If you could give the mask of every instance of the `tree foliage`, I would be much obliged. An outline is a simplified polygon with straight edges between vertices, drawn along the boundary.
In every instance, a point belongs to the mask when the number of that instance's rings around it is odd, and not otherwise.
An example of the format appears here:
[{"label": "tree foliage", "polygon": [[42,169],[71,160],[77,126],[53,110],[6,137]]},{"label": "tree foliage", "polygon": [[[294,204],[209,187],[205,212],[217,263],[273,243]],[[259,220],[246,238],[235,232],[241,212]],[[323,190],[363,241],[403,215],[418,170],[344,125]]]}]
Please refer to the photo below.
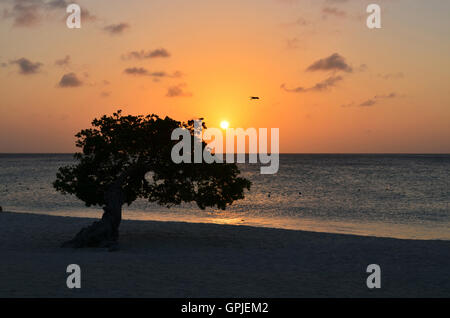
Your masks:
[{"label": "tree foliage", "polygon": [[[244,189],[250,189],[250,181],[238,176],[240,172],[236,164],[218,163],[185,163],[175,164],[171,159],[171,149],[178,141],[171,141],[172,130],[182,127],[190,131],[192,146],[194,142],[194,121],[180,122],[167,117],[163,119],[155,115],[123,116],[120,110],[109,116],[104,115],[99,119],[93,119],[91,128],[82,130],[76,136],[76,146],[82,150],[75,154],[76,164],[59,168],[56,180],[53,184],[55,189],[64,194],[73,194],[88,206],[105,206],[107,198],[105,194],[113,184],[119,185],[123,195],[123,202],[129,205],[139,197],[168,207],[186,202],[195,202],[202,209],[213,207],[224,209],[235,201],[244,197]],[[203,150],[207,145],[203,142]]]}]

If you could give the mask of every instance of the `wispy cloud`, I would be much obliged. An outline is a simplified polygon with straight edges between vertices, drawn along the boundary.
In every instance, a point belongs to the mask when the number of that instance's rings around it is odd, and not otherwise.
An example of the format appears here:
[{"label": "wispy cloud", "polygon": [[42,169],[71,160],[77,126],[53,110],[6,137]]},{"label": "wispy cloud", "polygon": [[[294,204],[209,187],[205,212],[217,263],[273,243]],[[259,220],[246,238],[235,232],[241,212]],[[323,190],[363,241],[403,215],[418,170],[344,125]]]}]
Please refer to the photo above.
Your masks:
[{"label": "wispy cloud", "polygon": [[337,53],[335,53],[327,57],[319,60],[310,65],[310,66],[305,70],[310,72],[319,71],[341,71],[350,73],[354,71],[353,70],[351,66],[347,64],[346,59]]},{"label": "wispy cloud", "polygon": [[379,100],[382,99],[392,99],[398,97],[398,94],[394,92],[392,92],[392,93],[380,95],[377,95],[372,98],[365,101],[359,104],[360,107],[369,107],[373,106],[378,103]]},{"label": "wispy cloud", "polygon": [[146,51],[142,50],[138,51],[132,51],[126,54],[127,55],[122,55],[122,59],[126,60],[135,59],[140,60],[144,59],[161,58],[168,58],[172,55],[164,48],[160,48],[158,49]]},{"label": "wispy cloud", "polygon": [[299,39],[298,37],[294,37],[286,40],[286,45],[287,49],[300,49],[298,48],[305,49],[306,47],[305,39]]},{"label": "wispy cloud", "polygon": [[65,57],[61,59],[57,59],[55,62],[55,65],[60,66],[68,66],[70,63],[71,57],[68,55],[65,56]]},{"label": "wispy cloud", "polygon": [[175,85],[168,88],[168,93],[167,91],[166,97],[191,97],[192,95],[192,93],[184,91],[184,87],[187,85],[184,83],[180,83],[182,84]]},{"label": "wispy cloud", "polygon": [[382,74],[378,74],[377,76],[387,80],[388,79],[401,79],[405,77],[404,73],[400,72],[396,73],[392,73]]},{"label": "wispy cloud", "polygon": [[355,105],[355,104],[352,100],[352,102],[346,104],[342,104],[341,107],[351,107]]},{"label": "wispy cloud", "polygon": [[398,97],[398,94],[394,92],[393,92],[389,94],[380,95],[376,95],[374,98],[380,99],[381,98],[388,98],[386,99]]},{"label": "wispy cloud", "polygon": [[41,7],[42,3],[33,1],[17,0],[12,2],[12,8],[5,9],[3,12],[3,18],[8,19],[13,19],[13,25],[19,27],[28,27],[37,25],[41,20],[41,16],[40,12],[42,9]]},{"label": "wispy cloud", "polygon": [[338,82],[343,80],[343,76],[332,76],[322,81],[315,84],[314,86],[307,88],[301,86],[294,88],[287,88],[285,84],[281,84],[281,88],[287,92],[296,93],[317,92],[325,91],[332,87],[336,86]]},{"label": "wispy cloud", "polygon": [[364,107],[369,107],[375,105],[377,101],[374,99],[370,99],[368,100],[367,100],[363,102],[360,104],[359,105],[359,106]]},{"label": "wispy cloud", "polygon": [[150,73],[147,69],[140,67],[132,67],[124,70],[124,73],[132,75],[149,75]]},{"label": "wispy cloud", "polygon": [[25,58],[21,58],[10,62],[11,64],[15,64],[18,65],[19,69],[19,73],[23,75],[28,75],[35,74],[40,72],[41,67],[43,64],[39,62],[32,62],[29,60]]},{"label": "wispy cloud", "polygon": [[98,20],[97,16],[90,13],[86,8],[82,7],[81,10],[81,21],[82,19],[83,23],[88,22],[93,22]]},{"label": "wispy cloud", "polygon": [[[1,0],[8,6],[3,11],[2,15],[4,19],[13,19],[13,26],[18,27],[34,27],[44,20],[44,17],[48,14],[54,11],[63,11],[65,14],[65,10],[69,4],[73,3],[75,1],[59,0]],[[92,15],[83,5],[81,13],[83,22],[96,20],[96,16]]]},{"label": "wispy cloud", "polygon": [[64,75],[63,76],[58,84],[59,87],[62,88],[78,87],[83,85],[83,82],[79,79],[75,73],[68,73]]},{"label": "wispy cloud", "polygon": [[287,23],[284,23],[280,25],[286,27],[291,27],[298,26],[303,27],[307,26],[311,24],[311,21],[308,20],[302,17],[300,17],[295,20],[295,21]]},{"label": "wispy cloud", "polygon": [[127,23],[117,23],[119,24],[114,24],[108,25],[103,28],[103,30],[111,35],[118,35],[123,34],[125,30],[130,28],[130,25]]},{"label": "wispy cloud", "polygon": [[69,2],[65,0],[49,0],[51,1],[47,1],[46,5],[51,8],[59,8],[63,9],[67,8],[67,6],[72,2]]},{"label": "wispy cloud", "polygon": [[181,72],[177,71],[171,74],[167,73],[163,71],[152,72],[142,67],[129,67],[131,68],[126,68],[124,71],[125,74],[139,76],[161,77],[168,77],[177,78],[182,76]]},{"label": "wispy cloud", "polygon": [[380,100],[387,99],[392,99],[400,97],[402,97],[405,95],[400,95],[396,92],[392,92],[387,94],[375,95],[375,96],[364,101],[358,104],[353,101],[349,103],[345,104],[342,104],[341,107],[351,107],[355,106],[364,107],[370,107],[376,105]]},{"label": "wispy cloud", "polygon": [[347,15],[347,13],[346,12],[335,7],[325,7],[322,9],[322,13],[323,13],[325,17],[328,16],[332,16],[341,18],[345,18]]}]

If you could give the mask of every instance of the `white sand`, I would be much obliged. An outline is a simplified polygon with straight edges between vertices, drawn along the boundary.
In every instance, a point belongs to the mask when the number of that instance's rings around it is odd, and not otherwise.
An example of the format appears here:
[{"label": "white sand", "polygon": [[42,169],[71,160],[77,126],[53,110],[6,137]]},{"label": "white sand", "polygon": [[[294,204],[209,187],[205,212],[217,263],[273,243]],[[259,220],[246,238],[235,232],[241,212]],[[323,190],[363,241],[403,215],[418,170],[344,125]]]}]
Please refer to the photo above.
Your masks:
[{"label": "white sand", "polygon": [[[91,219],[2,212],[0,216],[0,297],[224,297],[450,297],[450,241],[426,241],[379,238],[239,226],[145,221],[123,221],[121,228],[120,251],[108,252],[104,249],[59,249],[60,243],[73,237],[80,228],[91,223]],[[72,263],[80,264],[82,272],[82,289],[70,291],[66,286],[66,266]],[[382,272],[382,289],[370,291],[366,286],[366,266],[372,263],[380,264]]]}]

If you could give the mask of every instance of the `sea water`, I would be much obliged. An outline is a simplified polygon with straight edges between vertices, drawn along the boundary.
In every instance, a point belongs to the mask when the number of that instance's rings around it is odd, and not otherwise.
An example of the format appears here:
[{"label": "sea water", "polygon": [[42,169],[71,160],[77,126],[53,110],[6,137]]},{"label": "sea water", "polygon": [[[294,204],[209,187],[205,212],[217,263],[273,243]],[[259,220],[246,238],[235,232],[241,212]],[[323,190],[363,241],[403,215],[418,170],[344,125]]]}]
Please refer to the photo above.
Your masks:
[{"label": "sea water", "polygon": [[[449,185],[450,171],[450,155],[415,155],[291,154],[280,154],[280,169],[276,175],[261,175],[259,164],[238,164],[242,175],[252,181],[252,186],[244,199],[236,202],[225,211],[210,208],[201,210],[193,204],[186,204],[168,209],[141,199],[124,208],[123,219],[201,222],[240,225],[246,225],[326,232],[414,239],[450,239],[450,189]],[[100,217],[102,212],[100,207],[88,208],[74,196],[60,194],[53,189],[52,185],[59,167],[75,163],[71,154],[0,154],[0,204],[4,211],[39,213],[65,216]]]}]

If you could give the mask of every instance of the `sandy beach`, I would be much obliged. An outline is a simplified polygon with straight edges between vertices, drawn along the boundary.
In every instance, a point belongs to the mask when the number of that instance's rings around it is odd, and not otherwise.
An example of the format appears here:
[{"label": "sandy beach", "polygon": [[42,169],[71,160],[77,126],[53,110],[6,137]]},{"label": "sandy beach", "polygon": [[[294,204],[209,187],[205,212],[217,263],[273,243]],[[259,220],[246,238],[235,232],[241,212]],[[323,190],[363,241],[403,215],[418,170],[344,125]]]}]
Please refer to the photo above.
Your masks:
[{"label": "sandy beach", "polygon": [[[109,252],[105,249],[65,249],[58,247],[62,242],[71,238],[82,227],[91,223],[93,219],[2,212],[0,216],[0,297],[450,297],[450,241],[428,241],[381,238],[228,225],[124,220],[121,226],[120,250],[115,252]],[[366,285],[366,266],[373,263],[380,264],[382,273],[382,288],[370,291]],[[71,290],[66,287],[66,266],[73,263],[80,265],[82,273],[82,289]]]}]

